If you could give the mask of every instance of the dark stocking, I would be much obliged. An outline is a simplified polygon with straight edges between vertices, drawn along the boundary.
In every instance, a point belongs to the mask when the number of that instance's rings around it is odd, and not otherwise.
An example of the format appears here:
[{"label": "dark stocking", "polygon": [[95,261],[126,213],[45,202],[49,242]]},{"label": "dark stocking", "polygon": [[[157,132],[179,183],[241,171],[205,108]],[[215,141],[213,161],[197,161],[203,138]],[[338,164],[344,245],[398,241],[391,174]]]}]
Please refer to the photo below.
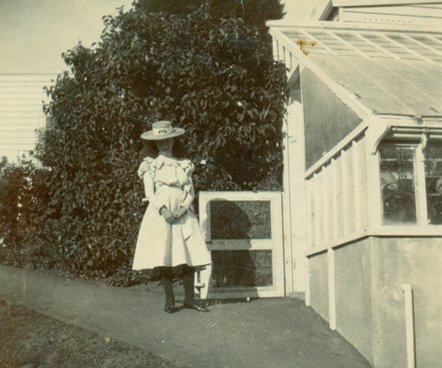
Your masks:
[{"label": "dark stocking", "polygon": [[183,269],[183,281],[185,292],[185,296],[184,303],[189,305],[193,304],[194,298],[194,281],[195,279],[194,268],[189,266],[185,266]]},{"label": "dark stocking", "polygon": [[173,307],[175,304],[175,299],[173,289],[173,276],[171,268],[166,268],[161,269],[161,282],[163,286],[165,294],[165,301],[166,299],[165,305],[169,307]]}]

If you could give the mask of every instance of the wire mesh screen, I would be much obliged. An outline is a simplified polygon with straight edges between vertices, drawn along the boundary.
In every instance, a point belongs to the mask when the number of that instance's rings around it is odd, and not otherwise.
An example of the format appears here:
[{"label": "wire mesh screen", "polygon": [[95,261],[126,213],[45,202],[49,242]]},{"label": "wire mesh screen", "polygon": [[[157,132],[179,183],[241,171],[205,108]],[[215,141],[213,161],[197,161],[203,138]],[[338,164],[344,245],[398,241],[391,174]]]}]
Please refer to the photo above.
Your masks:
[{"label": "wire mesh screen", "polygon": [[237,287],[260,287],[273,286],[272,250],[236,250],[222,251],[216,250],[212,252],[212,287],[216,288]]},{"label": "wire mesh screen", "polygon": [[270,201],[255,201],[257,200],[243,201],[213,200],[209,201],[210,217],[210,233],[212,239],[271,239],[272,235],[271,222],[271,205]]}]

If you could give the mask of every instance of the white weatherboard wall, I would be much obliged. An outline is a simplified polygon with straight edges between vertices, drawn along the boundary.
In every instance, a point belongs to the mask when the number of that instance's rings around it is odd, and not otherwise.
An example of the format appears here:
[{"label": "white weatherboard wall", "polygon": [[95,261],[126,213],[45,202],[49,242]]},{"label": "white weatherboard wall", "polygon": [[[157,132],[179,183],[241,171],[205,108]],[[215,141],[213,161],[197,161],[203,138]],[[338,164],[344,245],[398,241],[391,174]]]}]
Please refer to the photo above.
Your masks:
[{"label": "white weatherboard wall", "polygon": [[45,117],[43,113],[43,101],[47,100],[47,96],[43,89],[46,86],[50,86],[51,82],[57,76],[54,74],[0,74],[0,157],[7,157],[8,161],[16,161],[17,157],[34,149],[37,136],[35,130],[45,126]]}]

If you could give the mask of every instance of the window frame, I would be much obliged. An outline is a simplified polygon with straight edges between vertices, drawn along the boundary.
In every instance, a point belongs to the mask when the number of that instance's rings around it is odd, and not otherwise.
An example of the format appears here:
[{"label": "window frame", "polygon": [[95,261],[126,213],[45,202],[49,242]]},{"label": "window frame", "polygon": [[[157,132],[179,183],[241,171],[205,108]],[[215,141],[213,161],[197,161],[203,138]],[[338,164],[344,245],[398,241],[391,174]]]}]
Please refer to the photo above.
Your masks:
[{"label": "window frame", "polygon": [[[442,229],[442,224],[431,224],[428,214],[428,208],[427,195],[426,180],[425,163],[426,159],[425,154],[425,148],[428,142],[428,134],[423,134],[420,138],[414,137],[408,137],[408,139],[391,137],[384,139],[379,145],[379,149],[382,145],[387,144],[396,146],[413,147],[415,152],[413,162],[413,177],[415,193],[416,222],[412,223],[408,222],[386,223],[384,219],[382,187],[380,184],[380,179],[378,185],[380,204],[379,208],[380,212],[380,227],[400,227],[409,226],[415,228],[417,227],[428,228]],[[379,180],[381,176],[381,155],[378,148],[377,156]],[[431,139],[431,142],[438,141],[442,144],[441,139]]]}]

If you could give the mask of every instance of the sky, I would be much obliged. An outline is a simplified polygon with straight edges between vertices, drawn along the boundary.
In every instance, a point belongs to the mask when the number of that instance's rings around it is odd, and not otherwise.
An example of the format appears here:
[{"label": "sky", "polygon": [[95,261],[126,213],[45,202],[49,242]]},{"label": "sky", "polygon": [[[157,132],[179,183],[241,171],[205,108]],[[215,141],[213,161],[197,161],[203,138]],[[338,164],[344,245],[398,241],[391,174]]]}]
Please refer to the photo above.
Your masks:
[{"label": "sky", "polygon": [[67,69],[61,57],[62,52],[72,48],[80,41],[84,46],[89,47],[91,43],[99,40],[103,27],[102,16],[112,14],[117,14],[117,8],[123,5],[127,9],[131,7],[132,0],[0,0],[0,73],[59,73]]},{"label": "sky", "polygon": [[[121,6],[128,10],[131,6],[133,0],[0,0],[0,73],[46,73],[57,74],[67,69],[61,57],[62,53],[74,47],[80,40],[86,48],[99,40],[103,26],[102,18],[104,15],[117,14],[117,8]],[[327,2],[329,0],[285,0],[287,19],[308,19],[308,15],[315,4]]]}]

